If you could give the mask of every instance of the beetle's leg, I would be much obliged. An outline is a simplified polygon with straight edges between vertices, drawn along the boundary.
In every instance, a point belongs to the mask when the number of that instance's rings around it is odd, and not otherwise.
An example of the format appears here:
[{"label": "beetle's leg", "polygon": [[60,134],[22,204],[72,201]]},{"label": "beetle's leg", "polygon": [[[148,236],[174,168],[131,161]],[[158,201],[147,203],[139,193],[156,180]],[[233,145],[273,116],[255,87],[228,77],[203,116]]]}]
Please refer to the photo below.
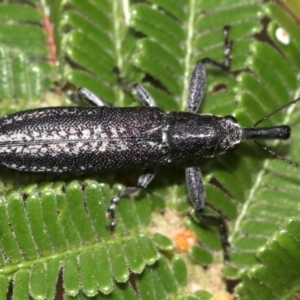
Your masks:
[{"label": "beetle's leg", "polygon": [[121,198],[146,188],[150,182],[151,182],[154,177],[155,173],[151,168],[151,170],[147,169],[143,174],[139,176],[137,186],[133,187],[128,187],[123,190],[112,198],[110,201],[111,203],[107,210],[107,214],[110,220],[110,226],[109,224],[110,229],[112,229],[116,226],[115,213],[117,203],[119,202]]},{"label": "beetle's leg", "polygon": [[78,90],[78,95],[83,99],[87,101],[93,105],[98,107],[107,106],[107,105],[103,100],[98,97],[93,93],[87,89],[82,87],[81,86]]},{"label": "beetle's leg", "polygon": [[231,61],[231,54],[232,46],[233,42],[228,39],[228,35],[230,27],[226,25],[223,30],[224,40],[224,58],[222,64],[216,61],[206,57],[198,61],[192,73],[189,84],[188,103],[188,111],[196,113],[202,101],[205,90],[206,82],[206,74],[205,65],[209,64],[220,69],[227,71],[230,69]]},{"label": "beetle's leg", "polygon": [[116,69],[117,77],[120,84],[124,90],[132,94],[143,106],[148,107],[156,107],[156,105],[155,101],[146,89],[143,88],[141,84],[135,83],[130,83],[125,80],[122,76],[120,72],[120,70]]},{"label": "beetle's leg", "polygon": [[142,85],[135,83],[136,84],[132,84],[131,89],[132,92],[135,97],[146,107],[156,107],[156,105],[155,101],[152,97],[142,86]]},{"label": "beetle's leg", "polygon": [[191,75],[190,82],[189,81],[188,100],[188,111],[191,112],[196,113],[202,101],[205,90],[206,82],[206,75],[205,66],[202,62],[202,60],[198,61]]},{"label": "beetle's leg", "polygon": [[220,216],[208,214],[204,214],[205,200],[205,194],[202,175],[199,168],[194,166],[186,167],[185,174],[186,172],[186,182],[190,199],[196,212],[198,217],[218,224],[219,228],[221,243],[223,251],[224,260],[229,260],[228,249],[229,246],[227,232],[227,228],[224,219]]}]

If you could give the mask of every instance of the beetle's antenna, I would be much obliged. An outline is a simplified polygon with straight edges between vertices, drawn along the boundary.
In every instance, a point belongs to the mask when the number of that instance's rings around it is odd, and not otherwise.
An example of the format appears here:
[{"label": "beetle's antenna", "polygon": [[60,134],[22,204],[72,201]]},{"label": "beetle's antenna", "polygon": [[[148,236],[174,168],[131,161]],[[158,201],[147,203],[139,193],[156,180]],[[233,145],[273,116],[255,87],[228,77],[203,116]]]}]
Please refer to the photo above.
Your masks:
[{"label": "beetle's antenna", "polygon": [[[295,167],[299,169],[300,169],[300,164],[299,164],[288,159],[280,155],[279,155],[270,149],[268,147],[264,146],[255,140],[253,140],[259,147],[266,151],[273,156]],[[266,116],[256,122],[252,127],[253,128],[257,126],[259,124],[270,118],[270,117],[274,115],[278,112],[290,106],[291,105],[295,104],[300,101],[300,97],[291,101],[276,109]]]},{"label": "beetle's antenna", "polygon": [[279,155],[270,149],[268,147],[264,146],[255,140],[253,140],[258,146],[269,153],[273,156],[299,169],[300,169],[300,165],[299,164],[292,161],[280,155]]},{"label": "beetle's antenna", "polygon": [[272,116],[278,112],[284,109],[285,108],[289,107],[290,105],[295,104],[300,101],[300,97],[296,99],[291,101],[276,109],[266,116],[256,122],[252,127],[256,127],[259,124],[270,118]]}]

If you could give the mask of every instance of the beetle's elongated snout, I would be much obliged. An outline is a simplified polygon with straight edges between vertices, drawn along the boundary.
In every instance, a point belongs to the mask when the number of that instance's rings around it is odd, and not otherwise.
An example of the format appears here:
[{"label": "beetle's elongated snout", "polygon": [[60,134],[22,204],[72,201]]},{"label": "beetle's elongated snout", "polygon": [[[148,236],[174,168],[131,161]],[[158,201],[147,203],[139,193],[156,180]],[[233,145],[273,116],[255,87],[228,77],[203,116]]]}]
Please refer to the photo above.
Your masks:
[{"label": "beetle's elongated snout", "polygon": [[267,127],[261,128],[243,128],[243,132],[242,137],[243,140],[250,139],[258,139],[256,138],[265,139],[288,139],[290,136],[290,132],[291,130],[289,126],[284,125],[280,125],[280,126]]}]

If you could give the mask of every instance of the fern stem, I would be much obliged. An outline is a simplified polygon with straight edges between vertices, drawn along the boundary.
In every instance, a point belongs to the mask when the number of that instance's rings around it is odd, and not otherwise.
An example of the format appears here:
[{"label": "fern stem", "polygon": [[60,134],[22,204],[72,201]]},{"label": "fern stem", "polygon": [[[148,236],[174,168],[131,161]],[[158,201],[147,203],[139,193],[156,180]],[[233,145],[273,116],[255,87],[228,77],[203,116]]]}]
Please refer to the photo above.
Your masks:
[{"label": "fern stem", "polygon": [[[122,71],[123,67],[122,46],[122,37],[121,30],[122,26],[121,22],[125,19],[122,18],[126,16],[124,15],[123,15],[121,19],[120,12],[120,6],[119,8],[120,2],[118,1],[112,1],[113,19],[113,28],[115,47],[115,51],[117,66],[118,69]],[[120,89],[118,89],[117,96],[117,102],[118,100],[120,106],[124,106],[124,96]],[[122,10],[123,14],[124,14],[125,14],[125,10]],[[123,9],[124,7],[125,3],[124,5],[123,3]]]},{"label": "fern stem", "polygon": [[186,110],[186,102],[189,85],[189,79],[191,71],[191,62],[192,52],[193,50],[192,43],[194,32],[194,27],[196,10],[195,7],[196,7],[195,0],[190,0],[189,3],[189,16],[187,26],[187,30],[186,49],[186,53],[184,61],[184,67],[183,88],[183,93],[181,99],[181,109],[182,111]]}]

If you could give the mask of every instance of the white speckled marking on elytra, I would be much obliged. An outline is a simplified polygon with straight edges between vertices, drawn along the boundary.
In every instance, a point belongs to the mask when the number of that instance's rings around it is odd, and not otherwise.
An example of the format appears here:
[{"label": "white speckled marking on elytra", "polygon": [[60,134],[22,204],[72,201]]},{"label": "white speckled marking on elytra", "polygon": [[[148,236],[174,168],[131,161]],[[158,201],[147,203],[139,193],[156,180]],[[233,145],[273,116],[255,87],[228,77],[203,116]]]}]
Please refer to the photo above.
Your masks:
[{"label": "white speckled marking on elytra", "polygon": [[[121,143],[114,140],[114,142],[104,141],[91,141],[83,143],[84,142],[74,142],[66,141],[58,143],[40,144],[36,144],[32,143],[24,145],[12,145],[0,146],[0,153],[13,153],[20,154],[18,153],[29,154],[33,154],[37,157],[42,157],[46,155],[55,157],[59,154],[63,154],[78,155],[78,154],[90,151],[97,153],[97,152],[114,151],[123,151],[128,149],[128,143],[125,141]],[[159,143],[151,142],[146,142],[145,147],[150,145],[152,148],[157,147],[160,149],[163,146]]]},{"label": "white speckled marking on elytra", "polygon": [[[136,119],[129,127],[118,124],[91,122],[76,124],[69,122],[60,121],[51,123],[51,117],[67,116],[72,119],[81,115],[86,116],[86,112],[64,109],[54,111],[52,110],[26,112],[2,118],[1,127],[10,124],[14,124],[14,126],[9,125],[0,135],[0,154],[4,154],[15,155],[16,161],[9,162],[2,160],[2,165],[6,167],[23,171],[46,172],[64,172],[70,170],[70,166],[64,165],[58,166],[56,161],[58,156],[78,158],[77,170],[85,171],[87,169],[93,169],[93,165],[80,162],[80,158],[87,153],[101,153],[126,152],[133,147],[137,146],[144,150],[151,149],[150,151],[161,150],[167,143],[167,129],[164,125],[158,126],[140,127]],[[23,159],[37,159],[47,158],[44,163],[41,159],[39,165],[31,164],[24,165]],[[55,163],[51,166],[48,159],[53,159]],[[21,122],[19,126],[16,122]]]},{"label": "white speckled marking on elytra", "polygon": [[[0,147],[2,143],[3,144],[30,144],[30,142],[38,143],[51,141],[52,142],[70,141],[87,140],[98,140],[96,141],[115,139],[126,139],[126,128],[120,127],[111,127],[107,128],[104,126],[98,126],[91,129],[83,126],[80,126],[76,128],[68,127],[60,128],[45,126],[37,126],[33,128],[28,127],[19,132],[9,132],[6,134],[0,134]],[[157,131],[161,128],[156,128]]]}]

